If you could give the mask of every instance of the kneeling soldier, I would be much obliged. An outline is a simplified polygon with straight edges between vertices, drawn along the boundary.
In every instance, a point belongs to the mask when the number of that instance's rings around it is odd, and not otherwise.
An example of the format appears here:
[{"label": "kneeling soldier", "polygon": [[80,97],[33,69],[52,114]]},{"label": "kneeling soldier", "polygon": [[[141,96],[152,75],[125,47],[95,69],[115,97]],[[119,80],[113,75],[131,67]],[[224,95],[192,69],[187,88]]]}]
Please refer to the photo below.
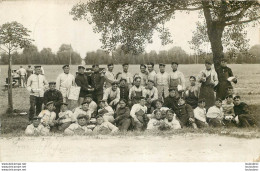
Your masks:
[{"label": "kneeling soldier", "polygon": [[25,131],[25,134],[28,135],[47,135],[49,133],[49,129],[45,128],[41,123],[41,118],[36,116],[33,119],[32,124],[28,125]]},{"label": "kneeling soldier", "polygon": [[88,115],[80,114],[77,116],[77,122],[73,124],[72,124],[66,129],[65,129],[64,133],[67,135],[83,135],[89,133],[90,133],[93,131],[87,127],[87,125],[89,122],[89,117]]}]

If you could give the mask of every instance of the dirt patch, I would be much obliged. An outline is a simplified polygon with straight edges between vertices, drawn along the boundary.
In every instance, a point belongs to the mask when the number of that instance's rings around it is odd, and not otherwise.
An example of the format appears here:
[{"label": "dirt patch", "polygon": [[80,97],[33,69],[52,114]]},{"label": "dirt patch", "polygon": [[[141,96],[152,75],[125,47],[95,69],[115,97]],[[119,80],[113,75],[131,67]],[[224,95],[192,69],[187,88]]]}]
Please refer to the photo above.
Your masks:
[{"label": "dirt patch", "polygon": [[88,137],[86,136],[82,137],[78,136],[68,137],[28,137],[6,138],[1,138],[0,143],[1,161],[6,162],[10,161],[15,162],[70,162],[124,162],[128,161],[132,162],[136,161],[147,162],[214,162],[251,162],[257,159],[260,155],[260,139],[244,139],[229,137],[210,135],[199,135],[192,134],[190,135],[180,136],[176,135],[169,137],[145,137],[141,136],[133,137],[116,137],[106,136]]}]

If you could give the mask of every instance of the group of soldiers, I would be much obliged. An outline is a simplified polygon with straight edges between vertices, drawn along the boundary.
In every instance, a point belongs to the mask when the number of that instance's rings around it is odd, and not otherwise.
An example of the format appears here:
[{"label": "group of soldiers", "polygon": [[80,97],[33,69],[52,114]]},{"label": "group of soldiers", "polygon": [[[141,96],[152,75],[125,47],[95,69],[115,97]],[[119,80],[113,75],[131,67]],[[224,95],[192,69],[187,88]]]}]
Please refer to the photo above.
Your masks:
[{"label": "group of soldiers", "polygon": [[[239,126],[243,127],[256,126],[256,122],[253,116],[249,112],[247,104],[241,101],[239,96],[235,96],[233,91],[232,82],[237,84],[237,78],[233,76],[232,70],[227,65],[227,61],[223,58],[220,69],[216,72],[210,61],[205,61],[205,69],[201,71],[198,75],[189,77],[189,85],[186,85],[184,74],[178,70],[178,63],[173,61],[171,65],[172,71],[167,73],[165,70],[166,64],[159,64],[159,72],[154,71],[154,63],[141,64],[139,73],[133,74],[129,72],[129,64],[126,63],[122,65],[122,72],[115,74],[113,73],[114,65],[109,63],[106,70],[102,70],[97,64],[92,65],[91,72],[86,72],[85,66],[78,66],[78,71],[75,78],[70,72],[70,65],[65,65],[62,67],[63,71],[58,77],[56,81],[48,83],[41,70],[41,66],[35,66],[35,72],[27,79],[27,88],[30,93],[30,104],[29,119],[30,123],[26,130],[27,134],[35,134],[35,132],[45,134],[51,131],[60,131],[69,134],[87,133],[92,131],[99,132],[110,132],[136,130],[141,131],[155,129],[163,130],[172,129],[178,129],[186,127],[200,128],[210,126],[216,127],[229,126]],[[75,107],[75,100],[69,99],[70,89],[75,86],[80,88],[77,104]],[[49,85],[49,89],[45,91],[46,85]]]}]

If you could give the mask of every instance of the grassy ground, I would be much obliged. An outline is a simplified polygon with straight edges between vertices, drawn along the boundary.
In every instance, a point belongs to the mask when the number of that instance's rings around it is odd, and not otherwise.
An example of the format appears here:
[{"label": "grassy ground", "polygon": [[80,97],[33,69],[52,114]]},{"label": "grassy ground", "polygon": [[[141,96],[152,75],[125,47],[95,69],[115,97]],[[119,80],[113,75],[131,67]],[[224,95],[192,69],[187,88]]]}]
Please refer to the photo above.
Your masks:
[{"label": "grassy ground", "polygon": [[[234,74],[238,77],[238,84],[234,85],[235,90],[236,94],[241,95],[243,101],[249,104],[252,112],[260,123],[260,89],[258,88],[260,84],[260,69],[259,65],[229,65],[232,69]],[[4,89],[4,81],[7,76],[7,66],[1,66],[0,85],[0,105],[1,129],[1,133],[7,136],[22,136],[28,122],[28,116],[10,116],[5,113],[7,106],[7,90]],[[121,133],[116,134],[120,136],[125,136],[127,133],[127,136],[140,135],[146,136],[147,135],[154,135],[165,136],[169,134],[182,134],[184,135],[190,133],[203,133],[223,135],[233,136],[240,137],[252,137],[250,138],[260,137],[259,133],[259,129],[243,129],[243,131],[238,128],[231,128],[215,129],[210,128],[198,130],[186,129],[173,131],[159,132],[149,132],[139,133],[135,132]],[[29,94],[25,88],[13,88],[13,94],[14,108],[20,111],[28,112],[29,108]],[[196,75],[205,67],[202,65],[180,65],[179,69],[183,72],[187,81],[190,75]],[[58,75],[58,74],[62,72],[61,66],[44,66],[45,72],[46,77],[48,81],[55,81]],[[135,65],[130,65],[129,71],[133,73],[139,72],[139,66]],[[115,74],[121,70],[121,65],[116,65],[114,70]],[[71,66],[71,73],[75,73],[78,66]],[[166,71],[170,71],[170,66],[166,66]],[[158,72],[158,65],[154,67]],[[15,66],[12,68],[19,68],[19,66]]]}]

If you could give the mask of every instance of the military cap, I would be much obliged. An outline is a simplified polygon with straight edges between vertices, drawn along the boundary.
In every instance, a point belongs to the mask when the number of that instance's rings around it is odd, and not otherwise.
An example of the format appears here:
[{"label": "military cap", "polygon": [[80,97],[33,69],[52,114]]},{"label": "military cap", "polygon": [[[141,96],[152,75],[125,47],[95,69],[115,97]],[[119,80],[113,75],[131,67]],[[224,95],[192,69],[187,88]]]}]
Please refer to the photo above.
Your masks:
[{"label": "military cap", "polygon": [[154,81],[149,79],[148,82],[154,83]]},{"label": "military cap", "polygon": [[78,68],[79,69],[83,68],[84,69],[86,68],[82,65],[79,65]]},{"label": "military cap", "polygon": [[123,63],[122,66],[129,65],[128,63]]},{"label": "military cap", "polygon": [[222,58],[221,61],[222,62],[227,62],[227,59],[226,58]]},{"label": "military cap", "polygon": [[66,68],[64,67],[69,67],[69,65],[67,64],[65,65],[63,65],[62,69]]},{"label": "military cap", "polygon": [[205,102],[205,98],[201,98],[203,99],[199,99],[198,102],[199,103]]},{"label": "military cap", "polygon": [[95,67],[99,67],[99,65],[97,64],[93,64],[92,67],[93,69]]},{"label": "military cap", "polygon": [[232,99],[236,100],[237,99],[241,99],[241,97],[240,96],[236,96]]},{"label": "military cap", "polygon": [[205,64],[209,64],[212,65],[212,62],[209,60],[205,60]]},{"label": "military cap", "polygon": [[196,82],[196,77],[194,76],[190,76],[190,80],[191,79],[193,78]]},{"label": "military cap", "polygon": [[92,99],[92,94],[88,94],[84,97],[91,97]]},{"label": "military cap", "polygon": [[80,114],[77,116],[77,119],[80,119],[85,118],[87,121],[89,118],[89,116],[88,115]]},{"label": "military cap", "polygon": [[168,90],[169,92],[174,91],[176,91],[176,88],[169,88]]},{"label": "military cap", "polygon": [[113,66],[115,64],[111,63],[106,66]]},{"label": "military cap", "polygon": [[62,102],[61,105],[64,105],[68,106],[68,103],[64,102]]},{"label": "military cap", "polygon": [[174,64],[179,65],[178,62],[174,61],[170,64],[173,65]]},{"label": "military cap", "polygon": [[140,64],[140,67],[142,67],[142,66],[146,68],[146,65],[144,64]]},{"label": "military cap", "polygon": [[227,95],[225,98],[225,99],[230,98],[234,99],[233,98],[233,96],[231,95]]},{"label": "military cap", "polygon": [[121,77],[120,82],[124,80],[126,82],[128,81],[124,78],[122,78]]},{"label": "military cap", "polygon": [[160,63],[159,66],[164,66],[165,68],[166,65],[162,63]]},{"label": "military cap", "polygon": [[219,102],[222,103],[222,100],[219,98],[215,100]]},{"label": "military cap", "polygon": [[146,65],[152,65],[152,67],[154,67],[154,63],[152,62],[150,62]]},{"label": "military cap", "polygon": [[35,116],[34,115],[33,120],[41,120],[41,117]]},{"label": "military cap", "polygon": [[155,101],[155,103],[160,102],[162,104],[163,104],[162,100],[158,99]]},{"label": "military cap", "polygon": [[127,103],[126,99],[123,99],[123,98],[119,100],[119,102],[124,101],[122,102]]},{"label": "military cap", "polygon": [[137,100],[146,100],[146,98],[142,96],[141,97],[137,97]]},{"label": "military cap", "polygon": [[115,81],[110,84],[112,85],[117,85],[118,84],[117,81]]},{"label": "military cap", "polygon": [[88,104],[86,101],[83,101],[81,105]]},{"label": "military cap", "polygon": [[36,66],[33,67],[35,68],[41,68],[41,66],[40,65],[36,65]]},{"label": "military cap", "polygon": [[103,102],[105,103],[107,101],[103,100],[99,100],[100,103]]},{"label": "military cap", "polygon": [[56,82],[52,81],[48,83],[50,84],[48,85],[56,85]]},{"label": "military cap", "polygon": [[54,102],[52,101],[50,101],[46,103],[46,106],[51,105],[49,104],[54,104]]}]

